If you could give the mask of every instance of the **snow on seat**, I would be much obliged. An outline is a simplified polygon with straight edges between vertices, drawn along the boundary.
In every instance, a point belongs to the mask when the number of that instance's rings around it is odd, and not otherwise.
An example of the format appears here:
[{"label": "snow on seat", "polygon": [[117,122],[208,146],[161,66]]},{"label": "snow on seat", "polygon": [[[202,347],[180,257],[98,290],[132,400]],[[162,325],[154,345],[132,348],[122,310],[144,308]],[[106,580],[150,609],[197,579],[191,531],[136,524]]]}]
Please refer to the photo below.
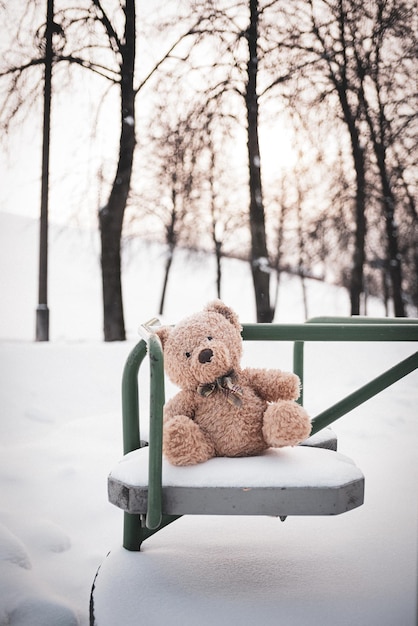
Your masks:
[{"label": "snow on seat", "polygon": [[[292,448],[270,449],[260,456],[237,458],[218,457],[194,466],[174,467],[163,458],[162,477],[162,513],[169,515],[197,514],[206,515],[271,515],[276,516],[299,515],[336,515],[358,507],[363,503],[364,489],[364,476],[351,459],[332,450],[303,446]],[[125,455],[111,472],[108,481],[109,502],[132,514],[145,514],[147,510],[148,461],[149,447],[144,447]]]}]

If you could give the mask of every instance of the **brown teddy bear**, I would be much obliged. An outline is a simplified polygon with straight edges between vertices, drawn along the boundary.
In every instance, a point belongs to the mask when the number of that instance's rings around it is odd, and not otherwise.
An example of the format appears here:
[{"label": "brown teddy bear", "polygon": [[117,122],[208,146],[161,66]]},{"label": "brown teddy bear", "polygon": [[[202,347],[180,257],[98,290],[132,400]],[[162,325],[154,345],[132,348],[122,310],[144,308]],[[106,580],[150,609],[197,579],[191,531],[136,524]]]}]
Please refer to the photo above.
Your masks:
[{"label": "brown teddy bear", "polygon": [[161,327],[156,332],[163,346],[165,369],[171,381],[182,390],[165,404],[164,411],[163,449],[167,459],[174,465],[190,465],[202,462],[216,456],[238,457],[260,454],[269,447],[280,447],[298,444],[309,436],[311,429],[309,417],[303,408],[295,402],[299,395],[300,382],[296,375],[275,370],[240,368],[242,349],[241,327],[236,313],[218,299],[207,306],[204,310],[185,319],[173,327]]}]

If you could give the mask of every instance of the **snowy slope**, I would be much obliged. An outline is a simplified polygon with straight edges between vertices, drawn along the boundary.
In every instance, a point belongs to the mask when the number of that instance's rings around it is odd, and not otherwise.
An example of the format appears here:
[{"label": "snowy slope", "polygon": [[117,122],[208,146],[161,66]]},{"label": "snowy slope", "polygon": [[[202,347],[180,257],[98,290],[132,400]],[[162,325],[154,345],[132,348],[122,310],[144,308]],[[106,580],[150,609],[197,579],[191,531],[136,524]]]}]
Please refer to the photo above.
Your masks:
[{"label": "snowy slope", "polygon": [[[65,229],[61,226],[50,226],[48,303],[50,311],[50,340],[89,340],[102,338],[100,250],[97,234],[72,228]],[[38,225],[36,221],[0,212],[0,276],[4,295],[0,312],[0,338],[33,340],[35,331],[35,312],[37,304],[38,257]],[[161,246],[136,240],[126,242],[123,257],[123,290],[127,331],[130,338],[136,339],[138,325],[154,316],[158,309],[163,278],[164,250]],[[176,320],[203,306],[207,301],[216,297],[216,271],[214,259],[209,255],[192,255],[185,251],[180,250],[175,253],[167,292],[165,320]],[[233,259],[224,259],[223,265],[222,295],[246,323],[255,321],[255,310],[251,276],[247,264]],[[349,315],[349,301],[346,289],[328,286],[317,281],[306,280],[309,316],[336,314]],[[288,322],[304,322],[301,287],[299,278],[283,275],[281,279],[279,301],[275,321]],[[369,315],[384,315],[383,305],[370,298]]]},{"label": "snowy slope", "polygon": [[[110,344],[101,343],[100,282],[97,241],[90,234],[61,230],[52,232],[50,266],[51,343],[33,344],[34,312],[36,307],[37,225],[25,219],[0,214],[0,258],[2,293],[0,337],[0,626],[87,626],[90,589],[98,566],[103,563],[97,609],[98,626],[144,623],[222,624],[305,625],[415,626],[416,620],[417,562],[417,374],[413,374],[335,424],[341,452],[353,458],[366,476],[366,499],[363,507],[334,518],[288,518],[284,524],[274,519],[185,517],[146,542],[140,555],[121,550],[122,513],[106,502],[106,475],[121,455],[120,378],[124,361],[135,340],[135,326],[156,314],[162,275],[162,250],[157,246],[132,244],[127,253],[124,287],[129,342]],[[306,355],[306,407],[312,415],[375,375],[413,351],[411,345],[341,345],[308,347]],[[214,297],[214,263],[208,256],[194,261],[180,253],[174,264],[168,295],[166,320],[174,321]],[[253,300],[247,266],[231,260],[225,264],[225,298],[239,312],[242,321],[253,321]],[[313,282],[309,284],[310,314],[347,314],[346,293]],[[285,321],[302,320],[299,281],[284,279],[278,319]],[[245,349],[246,362],[290,368],[290,347],[286,346],[277,357],[274,346],[261,350],[253,343]],[[110,583],[116,596],[128,588],[137,602],[125,604],[122,616],[109,594]]]}]

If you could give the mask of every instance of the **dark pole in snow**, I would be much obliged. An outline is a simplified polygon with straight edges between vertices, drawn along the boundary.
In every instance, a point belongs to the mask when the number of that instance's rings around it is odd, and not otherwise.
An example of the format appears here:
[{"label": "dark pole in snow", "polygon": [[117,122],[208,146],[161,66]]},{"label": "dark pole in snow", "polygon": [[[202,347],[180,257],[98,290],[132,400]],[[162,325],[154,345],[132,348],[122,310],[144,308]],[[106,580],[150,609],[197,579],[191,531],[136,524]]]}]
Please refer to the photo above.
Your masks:
[{"label": "dark pole in snow", "polygon": [[52,42],[53,28],[54,6],[53,0],[47,0],[47,10],[45,40],[45,63],[44,96],[43,134],[42,163],[41,201],[40,216],[39,274],[39,290],[38,305],[36,313],[36,341],[49,341],[49,314],[47,294],[48,296],[48,204],[49,170],[50,124],[51,96],[51,87],[53,52]]}]

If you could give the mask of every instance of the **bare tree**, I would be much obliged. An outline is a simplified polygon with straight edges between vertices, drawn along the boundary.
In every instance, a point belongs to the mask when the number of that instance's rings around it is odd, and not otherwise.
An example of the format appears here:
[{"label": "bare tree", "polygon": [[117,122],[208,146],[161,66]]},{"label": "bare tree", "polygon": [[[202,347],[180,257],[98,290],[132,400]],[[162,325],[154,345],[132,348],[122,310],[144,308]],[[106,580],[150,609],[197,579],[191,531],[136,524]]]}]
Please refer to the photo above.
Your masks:
[{"label": "bare tree", "polygon": [[301,44],[309,52],[317,56],[319,71],[325,71],[325,75],[338,99],[341,110],[342,119],[347,128],[350,140],[351,152],[356,179],[356,189],[354,206],[355,224],[354,242],[350,278],[350,288],[351,314],[357,316],[360,312],[360,296],[363,291],[365,254],[365,243],[367,226],[366,221],[366,173],[365,146],[362,138],[361,117],[361,105],[358,97],[356,79],[351,70],[348,49],[349,43],[347,39],[347,25],[341,1],[327,7],[325,2],[319,3],[314,0],[308,0],[309,17],[311,24],[312,44]]},{"label": "bare tree", "polygon": [[121,57],[119,85],[120,89],[120,134],[118,160],[115,175],[107,203],[99,212],[99,220],[101,239],[101,256],[104,318],[104,336],[106,341],[125,340],[125,333],[121,281],[121,240],[124,214],[130,190],[135,144],[135,89],[134,84],[136,28],[135,0],[126,0],[121,9],[124,20],[123,35],[121,39],[101,5],[100,0],[93,0],[99,20],[104,28],[111,48]]},{"label": "bare tree", "polygon": [[[394,119],[401,120],[394,110],[411,110],[410,103],[414,93],[411,78],[411,52],[417,40],[411,34],[413,17],[412,2],[407,1],[400,3],[384,0],[373,3],[361,3],[354,0],[337,0],[331,3],[324,0],[309,0],[282,6],[287,18],[287,37],[283,38],[282,45],[293,56],[300,59],[298,76],[305,76],[305,80],[296,85],[296,102],[303,107],[307,103],[305,86],[310,83],[311,94],[316,92],[316,98],[311,100],[312,106],[319,110],[327,100],[331,102],[337,98],[341,118],[348,132],[356,184],[356,194],[354,202],[354,220],[355,224],[352,261],[349,271],[349,284],[352,314],[360,313],[360,297],[364,289],[364,271],[366,260],[367,214],[373,205],[367,200],[371,189],[380,179],[381,199],[386,226],[387,266],[391,277],[392,291],[396,316],[404,314],[398,220],[394,218],[396,205],[393,170],[389,164],[389,154],[393,154],[394,148],[390,135],[390,129]],[[397,131],[391,135],[398,145],[412,119],[410,114],[406,123],[396,123]],[[303,59],[311,59],[309,73],[304,71]],[[407,48],[404,41],[404,35],[409,43]]]},{"label": "bare tree", "polygon": [[[242,254],[246,239],[242,232],[246,217],[246,213],[241,207],[241,202],[235,189],[234,172],[230,164],[233,158],[230,153],[233,140],[233,131],[230,125],[230,120],[217,112],[216,101],[211,109],[207,102],[197,112],[200,128],[199,132],[201,148],[200,177],[200,185],[202,190],[200,198],[200,219],[203,226],[202,235],[207,221],[209,221],[209,226],[216,266],[216,294],[221,299],[222,271],[222,259],[228,246],[230,251]],[[207,193],[203,192],[207,186]],[[206,215],[209,211],[209,220]]]},{"label": "bare tree", "polygon": [[[257,86],[259,43],[258,23],[259,19],[258,0],[247,0],[242,3],[227,5],[211,0],[203,2],[191,2],[191,7],[196,16],[196,24],[192,31],[195,38],[195,51],[204,50],[203,55],[187,55],[181,58],[177,70],[185,78],[186,73],[196,75],[200,72],[205,73],[205,85],[200,87],[200,94],[209,103],[216,101],[220,107],[231,101],[237,102],[238,95],[240,113],[235,114],[237,123],[243,125],[245,114],[246,126],[249,208],[249,228],[251,235],[251,246],[250,259],[256,304],[257,320],[263,322],[272,321],[273,313],[270,301],[270,274],[264,270],[268,262],[268,254],[261,172],[261,163],[258,133],[258,90]],[[210,43],[214,43],[210,53],[208,51]]]},{"label": "bare tree", "polygon": [[221,269],[223,239],[220,232],[219,223],[219,212],[217,204],[216,173],[216,154],[211,145],[209,172],[210,213],[211,217],[211,234],[213,243],[216,265],[216,288],[217,296],[220,300],[221,296],[222,267]]},{"label": "bare tree", "polygon": [[[54,18],[54,32],[60,34],[64,45],[54,48],[53,66],[64,65],[69,68],[84,68],[120,87],[121,105],[121,128],[116,172],[106,206],[99,213],[102,248],[101,260],[102,264],[104,320],[104,332],[105,340],[125,339],[120,278],[120,241],[124,211],[129,192],[135,142],[134,109],[135,90],[133,84],[135,57],[135,1],[129,0],[118,6],[124,22],[120,33],[99,0],[92,0],[90,4],[83,8],[68,7],[56,12]],[[34,50],[23,63],[16,62],[18,54],[2,73],[3,78],[8,80],[3,99],[3,123],[8,125],[17,114],[24,115],[26,94],[33,81],[30,77],[32,69],[43,63],[43,56]],[[36,2],[27,2],[27,9],[34,8],[33,17],[37,19]],[[41,24],[35,34],[35,44],[45,26]],[[107,60],[103,62],[103,46],[109,52]],[[86,39],[79,49],[81,31]],[[35,101],[35,90],[31,100]]]},{"label": "bare tree", "polygon": [[183,125],[179,124],[170,135],[166,135],[164,139],[172,150],[165,163],[166,174],[169,178],[170,206],[167,212],[167,219],[165,227],[167,250],[163,287],[160,301],[159,314],[163,314],[167,286],[174,253],[181,235],[185,238],[185,216],[191,213],[195,154],[189,154],[187,144],[184,140],[190,135],[184,129]]},{"label": "bare tree", "polygon": [[[358,74],[360,82],[359,97],[367,124],[381,187],[381,199],[387,240],[386,253],[387,258],[386,265],[391,284],[395,316],[405,316],[405,309],[402,288],[402,269],[396,207],[397,201],[391,179],[391,168],[388,156],[394,136],[391,127],[392,123],[388,116],[388,112],[393,106],[393,99],[398,100],[400,95],[404,100],[405,96],[400,85],[393,96],[394,75],[391,67],[385,61],[385,48],[388,40],[392,39],[392,47],[396,47],[396,31],[401,28],[404,36],[409,20],[413,18],[413,7],[408,3],[395,3],[390,0],[378,0],[372,9],[364,12],[371,26],[371,36],[366,50],[358,39],[357,32],[352,21],[348,20]],[[388,79],[391,79],[390,95],[388,91]]]},{"label": "bare tree", "polygon": [[249,209],[251,238],[251,264],[257,311],[257,322],[271,322],[274,315],[270,300],[270,273],[265,270],[265,262],[268,258],[266,231],[261,172],[261,160],[258,133],[259,125],[257,81],[258,74],[259,36],[259,13],[258,0],[249,0],[250,20],[246,33],[248,45],[247,77],[245,88],[245,99],[247,114],[247,137],[249,177],[250,205]]},{"label": "bare tree", "polygon": [[139,208],[133,215],[133,219],[143,222],[146,217],[153,228],[154,235],[158,235],[162,231],[166,250],[164,258],[164,274],[158,314],[163,315],[170,272],[175,252],[179,245],[190,246],[196,245],[199,238],[199,223],[195,216],[197,201],[200,192],[198,184],[200,147],[198,134],[195,127],[196,118],[193,106],[188,110],[180,110],[175,106],[176,94],[163,92],[160,102],[153,106],[153,121],[143,139],[152,149],[142,167],[143,177],[149,181],[142,193],[135,197],[135,202]]},{"label": "bare tree", "polygon": [[[365,268],[372,269],[367,263],[368,220],[375,224],[374,214],[377,204],[370,199],[379,179],[382,204],[385,208],[386,238],[388,242],[388,263],[392,268],[392,277],[398,272],[397,284],[401,283],[398,267],[399,255],[409,255],[411,267],[416,263],[411,252],[415,229],[416,204],[411,189],[412,169],[405,160],[405,130],[410,129],[406,143],[411,142],[412,115],[403,125],[393,123],[394,116],[386,115],[390,90],[382,91],[382,67],[387,88],[390,84],[388,68],[393,67],[391,47],[381,48],[386,62],[379,64],[379,93],[387,99],[379,104],[379,95],[372,95],[371,82],[377,85],[372,61],[374,45],[389,26],[399,39],[413,1],[405,0],[399,5],[390,0],[380,0],[375,4],[360,3],[355,0],[300,0],[290,3],[280,0],[265,2],[250,0],[234,3],[207,0],[191,4],[200,17],[194,32],[197,46],[204,42],[205,62],[187,65],[191,73],[206,72],[205,85],[200,91],[210,103],[216,99],[221,114],[226,102],[235,109],[237,123],[243,117],[240,107],[245,104],[251,244],[251,258],[258,321],[266,321],[273,313],[269,294],[272,263],[267,246],[267,223],[262,174],[263,155],[259,143],[260,112],[266,103],[276,113],[285,106],[296,106],[300,116],[309,118],[314,128],[315,118],[330,115],[335,136],[343,135],[347,140],[353,176],[346,172],[322,193],[318,213],[323,234],[321,256],[324,262],[326,249],[334,260],[336,248],[340,250],[346,266],[340,273],[350,291],[351,314],[360,314],[365,285]],[[396,201],[394,181],[401,190],[408,222],[391,219],[388,209],[390,193]],[[390,101],[392,107],[397,98],[401,106],[411,101],[411,71],[401,70],[407,87]],[[383,168],[377,154],[382,136],[385,156]],[[414,36],[408,34],[408,51],[405,56],[410,62]],[[306,177],[315,179],[318,162],[314,161]],[[325,140],[318,149],[325,155],[328,149]],[[406,222],[410,231],[401,241],[400,234],[406,230]],[[309,218],[311,232],[315,233],[315,222]],[[368,275],[368,286],[378,283]],[[335,241],[333,246],[327,245],[326,239]],[[392,44],[392,53],[397,47],[399,41]],[[325,235],[324,227],[332,229]],[[341,158],[334,155],[335,164]],[[395,310],[402,312],[398,303]]]},{"label": "bare tree", "polygon": [[[189,32],[177,34],[172,44],[168,45],[165,52],[141,81],[135,83],[136,59],[136,19],[135,0],[115,0],[111,4],[96,0],[90,0],[82,6],[68,6],[56,12],[54,19],[54,32],[60,36],[64,45],[54,48],[53,70],[63,67],[69,70],[68,75],[74,77],[79,69],[86,70],[103,81],[103,85],[119,90],[120,109],[119,121],[120,129],[115,171],[104,206],[99,210],[99,223],[101,239],[101,256],[103,295],[104,339],[108,341],[125,339],[125,334],[121,282],[121,238],[125,211],[130,193],[136,141],[135,124],[135,101],[138,94],[154,73]],[[38,0],[27,0],[25,14],[20,18],[19,29],[15,40],[20,44],[3,55],[0,77],[3,81],[3,97],[0,117],[3,128],[9,128],[13,120],[23,119],[39,96],[39,83],[36,79],[36,73],[44,65],[44,56],[37,43],[45,27],[42,23],[37,29],[32,26],[39,19]],[[34,45],[28,47],[27,38],[28,29],[35,30]],[[65,89],[65,76],[60,73],[61,84],[57,83],[57,89]],[[4,11],[17,8],[3,6]],[[107,93],[105,86],[100,97]]]},{"label": "bare tree", "polygon": [[278,216],[277,224],[276,247],[276,252],[272,266],[275,272],[276,279],[276,283],[273,301],[274,310],[277,312],[279,300],[279,296],[281,273],[284,269],[283,261],[284,251],[284,236],[285,226],[289,209],[286,194],[287,188],[287,184],[284,176],[282,176],[274,199],[274,204],[278,208],[275,212]]}]

